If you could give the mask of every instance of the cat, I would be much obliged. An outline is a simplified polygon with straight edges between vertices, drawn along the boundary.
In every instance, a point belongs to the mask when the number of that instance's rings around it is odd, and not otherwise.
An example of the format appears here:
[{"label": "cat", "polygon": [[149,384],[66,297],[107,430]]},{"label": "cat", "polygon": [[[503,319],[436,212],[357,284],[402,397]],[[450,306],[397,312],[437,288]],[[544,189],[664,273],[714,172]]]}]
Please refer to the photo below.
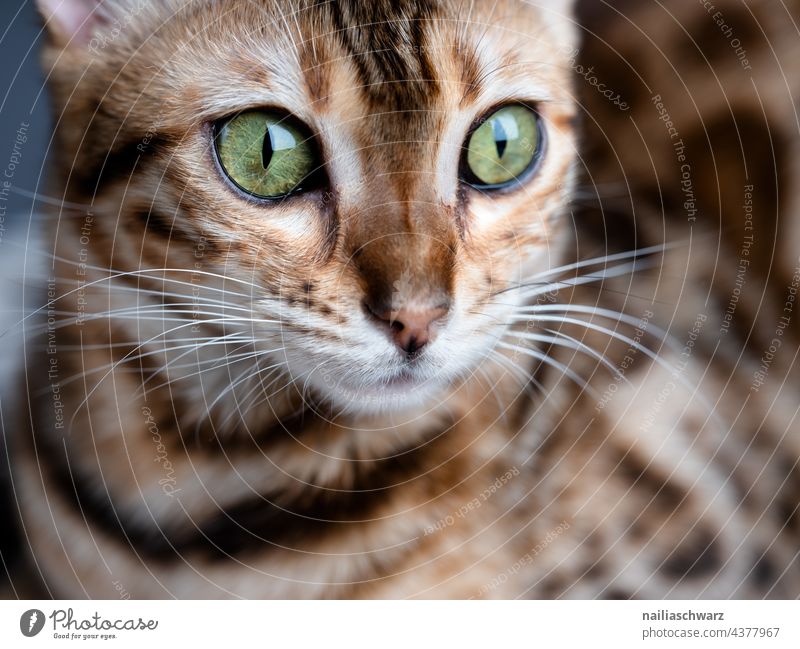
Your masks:
[{"label": "cat", "polygon": [[[26,371],[33,425],[14,450],[14,477],[33,570],[53,597],[260,597],[421,598],[797,596],[796,531],[785,522],[789,475],[796,475],[796,448],[765,429],[758,444],[724,413],[748,391],[735,379],[709,386],[703,349],[718,314],[701,305],[704,257],[673,222],[659,232],[659,214],[621,215],[609,243],[607,214],[579,207],[590,167],[579,123],[588,121],[576,59],[582,33],[570,0],[256,2],[39,0],[49,36],[44,55],[56,120],[53,188],[64,204],[52,221],[52,271]],[[762,466],[777,454],[783,463],[741,480],[739,466]],[[614,175],[602,153],[598,174]]]}]

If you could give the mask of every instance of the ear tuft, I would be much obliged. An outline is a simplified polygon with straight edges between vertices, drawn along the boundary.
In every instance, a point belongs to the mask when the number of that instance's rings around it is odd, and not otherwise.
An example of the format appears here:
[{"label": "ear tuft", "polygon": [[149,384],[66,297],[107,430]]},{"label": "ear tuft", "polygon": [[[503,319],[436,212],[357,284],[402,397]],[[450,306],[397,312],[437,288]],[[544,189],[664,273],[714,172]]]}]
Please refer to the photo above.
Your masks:
[{"label": "ear tuft", "polygon": [[56,43],[64,47],[87,46],[91,40],[96,28],[107,23],[100,0],[36,0],[39,10],[45,21],[46,28]]}]

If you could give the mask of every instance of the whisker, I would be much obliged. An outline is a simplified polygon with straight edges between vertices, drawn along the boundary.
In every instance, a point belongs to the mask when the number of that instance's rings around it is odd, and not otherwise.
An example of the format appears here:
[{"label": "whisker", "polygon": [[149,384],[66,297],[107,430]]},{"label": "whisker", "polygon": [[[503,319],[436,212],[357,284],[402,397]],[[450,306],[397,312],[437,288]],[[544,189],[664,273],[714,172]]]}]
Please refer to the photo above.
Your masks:
[{"label": "whisker", "polygon": [[643,318],[637,318],[629,314],[607,308],[577,304],[542,304],[522,307],[518,311],[525,312],[530,311],[534,313],[549,312],[574,312],[600,316],[614,321],[623,322],[634,327],[638,328],[644,325],[649,336],[658,339],[668,345],[674,345],[678,350],[677,341],[668,332],[648,320],[643,323]]},{"label": "whisker", "polygon": [[[151,388],[149,390],[153,392],[173,384],[179,381],[194,377],[216,369],[228,368],[237,363],[257,359],[270,353],[276,353],[282,351],[284,347],[274,349],[253,351],[237,355],[239,358],[232,361],[230,356],[226,356],[221,359],[210,359],[204,362],[216,362],[217,365],[184,375],[177,376]],[[147,388],[144,387],[147,382],[156,375],[154,375],[143,382],[140,393],[143,395],[147,392]],[[159,371],[167,371],[172,364],[170,361],[164,368],[160,368]],[[192,367],[191,364],[186,367]],[[219,362],[223,360],[226,362]]]},{"label": "whisker", "polygon": [[[218,337],[192,345],[188,345],[187,351],[181,353],[175,358],[170,360],[163,366],[159,368],[155,371],[159,373],[167,371],[176,362],[193,352],[199,353],[201,349],[205,349],[210,346],[221,345],[226,346],[235,343],[242,343],[233,350],[237,350],[249,345],[255,345],[259,342],[255,338],[240,335],[238,331],[233,333]],[[204,361],[196,360],[197,364],[209,362],[219,362],[231,357],[228,353],[221,357],[217,357]],[[145,385],[156,375],[155,373],[141,384],[142,390],[145,390]],[[180,348],[173,347],[170,352],[179,350]],[[168,350],[162,350],[166,354]]]},{"label": "whisker", "polygon": [[617,367],[612,364],[607,358],[586,344],[574,338],[556,330],[546,329],[544,330],[553,335],[548,336],[527,332],[519,332],[509,331],[509,335],[513,334],[518,337],[539,342],[555,345],[581,352],[596,359],[614,375],[622,377]]},{"label": "whisker", "polygon": [[[564,288],[588,284],[610,278],[631,274],[644,268],[651,267],[637,260],[631,263],[614,266],[604,270],[599,274],[582,275],[575,278],[553,282],[542,285],[535,290],[521,293],[523,299],[529,299],[546,293],[555,292]],[[522,284],[522,286],[504,290],[497,293],[495,295],[501,294],[513,290],[520,290],[528,287]]]},{"label": "whisker", "polygon": [[[67,318],[60,320],[53,325],[45,324],[25,330],[27,334],[32,335],[63,328],[83,322],[88,322],[102,320],[127,320],[135,322],[182,322],[188,325],[194,325],[230,323],[269,324],[280,324],[282,321],[257,317],[246,317],[210,312],[182,311],[168,311],[161,315],[143,315],[139,312],[128,312],[127,307],[125,311],[115,312],[109,312],[102,314],[79,314],[74,317]],[[203,315],[216,316],[212,318],[195,318],[171,317],[179,314],[194,315]]]},{"label": "whisker", "polygon": [[[104,375],[98,383],[86,396],[77,407],[75,412],[70,420],[70,430],[77,414],[83,406],[87,404],[89,399],[112,371],[118,366],[127,360],[134,352],[157,339],[182,328],[195,325],[196,321],[190,321],[161,333],[145,341],[139,345],[121,359],[115,363],[113,367]],[[206,320],[206,322],[214,322],[214,320]]]},{"label": "whisker", "polygon": [[[49,196],[39,192],[35,192],[15,186],[10,187],[11,192],[20,196],[33,199],[35,201],[59,207],[65,207],[70,210],[90,210],[94,208],[93,204],[71,202]],[[40,212],[34,212],[38,216],[49,216]]]},{"label": "whisker", "polygon": [[[223,298],[219,299],[207,295],[199,296],[201,292],[205,290],[220,292],[219,288],[198,283],[186,282],[172,278],[160,278],[156,281],[185,285],[192,288],[192,293],[183,293],[165,290],[161,288],[155,289],[139,285],[135,286],[120,283],[112,284],[106,289],[108,293],[130,292],[138,295],[149,296],[160,298],[165,297],[172,297],[189,301],[199,300],[217,303],[222,305],[231,303],[224,296],[244,297],[251,301],[254,296],[259,300],[264,299],[273,299],[268,295],[263,296],[251,294],[239,293],[224,289],[222,290]],[[58,284],[65,284],[85,288],[89,285],[83,280],[59,277]],[[67,295],[65,294],[46,302],[47,306]],[[48,279],[43,277],[36,280],[40,282]]]},{"label": "whisker", "polygon": [[684,387],[690,391],[713,416],[714,412],[712,407],[702,396],[697,393],[697,387],[685,378],[680,370],[668,362],[657,353],[633,339],[618,332],[599,325],[574,318],[550,316],[539,316],[539,320],[567,323],[594,330],[626,343],[652,360],[665,370]]},{"label": "whisker", "polygon": [[[59,345],[60,351],[91,351],[130,347],[139,343],[139,340],[128,340],[111,343],[105,343],[74,345]],[[200,337],[174,338],[169,339],[169,343],[183,343],[200,342],[219,339],[219,336],[204,336]],[[46,345],[33,346],[41,352],[47,349]],[[233,332],[227,336],[244,336],[243,332]],[[238,342],[234,338],[233,342]],[[248,337],[247,340],[253,340]],[[245,341],[245,338],[240,339]]]},{"label": "whisker", "polygon": [[543,384],[530,373],[516,365],[506,356],[495,349],[491,349],[491,358],[510,370],[515,373],[521,380],[523,385],[527,385],[532,384],[539,392],[543,397],[547,392]]},{"label": "whisker", "polygon": [[[180,273],[180,272],[206,276],[247,285],[268,293],[266,289],[254,283],[208,271],[174,268],[159,268],[157,269],[143,269],[118,273],[83,284],[54,299],[58,300],[104,282],[123,277],[146,277],[148,273],[164,273],[169,272]],[[20,321],[4,332],[0,332],[0,338],[4,336],[15,327],[21,325],[30,318],[49,308],[55,300],[51,300],[27,315]],[[197,286],[188,282],[162,277],[157,280],[167,282],[174,282],[190,286]],[[249,297],[244,293],[232,293],[240,297]],[[223,293],[229,292],[224,289],[215,288],[213,289]],[[212,287],[205,285],[206,289],[212,289]]]},{"label": "whisker", "polygon": [[[165,347],[136,354],[124,360],[127,363],[139,361],[150,356],[169,353],[188,348],[194,349],[199,346],[195,344],[193,345],[184,345],[173,347]],[[120,363],[117,361],[114,362],[95,367],[84,369],[78,373],[65,378],[58,382],[62,385],[67,385],[86,376],[106,370],[115,371],[114,365]],[[230,344],[230,341],[226,340],[215,343],[203,343],[206,344]],[[96,348],[107,348],[99,344]],[[81,346],[75,346],[79,351]],[[107,375],[100,379],[102,380],[106,379]],[[135,371],[140,372],[141,368]]]},{"label": "whisker", "polygon": [[230,392],[233,396],[234,400],[236,399],[235,394],[235,388],[242,383],[258,375],[263,372],[285,364],[285,361],[281,361],[266,368],[258,368],[256,364],[256,369],[249,367],[232,382],[223,389],[216,397],[208,407],[209,412]]},{"label": "whisker", "polygon": [[[513,290],[520,290],[528,286],[542,284],[534,281],[553,276],[564,272],[602,263],[614,262],[627,259],[650,256],[684,244],[676,243],[670,244],[666,243],[645,248],[632,250],[593,258],[564,265],[535,274],[530,277],[528,281],[522,282],[510,287],[505,288],[492,294],[494,296]],[[616,266],[615,268],[620,268],[623,266]],[[601,279],[606,276],[602,276],[598,279]]]},{"label": "whisker", "polygon": [[497,342],[497,346],[530,356],[535,359],[556,369],[576,383],[581,389],[585,390],[591,394],[596,394],[588,383],[567,366],[559,362],[538,350],[532,348],[501,342]]},{"label": "whisker", "polygon": [[[220,428],[225,428],[235,415],[239,414],[242,421],[246,419],[247,414],[260,405],[267,402],[276,394],[281,390],[285,388],[287,384],[278,388],[271,392],[269,391],[279,380],[283,374],[280,369],[286,363],[279,363],[271,367],[266,368],[262,371],[270,371],[264,378],[260,374],[252,375],[248,378],[254,378],[257,376],[258,380],[252,388],[240,399],[233,393],[234,402],[236,407],[220,422]],[[246,404],[260,388],[265,393],[259,398],[249,404]],[[264,383],[274,372],[275,378],[271,380],[269,384],[264,387]],[[246,405],[246,409],[242,411],[241,406],[242,402]],[[195,432],[199,432],[199,428]]]}]

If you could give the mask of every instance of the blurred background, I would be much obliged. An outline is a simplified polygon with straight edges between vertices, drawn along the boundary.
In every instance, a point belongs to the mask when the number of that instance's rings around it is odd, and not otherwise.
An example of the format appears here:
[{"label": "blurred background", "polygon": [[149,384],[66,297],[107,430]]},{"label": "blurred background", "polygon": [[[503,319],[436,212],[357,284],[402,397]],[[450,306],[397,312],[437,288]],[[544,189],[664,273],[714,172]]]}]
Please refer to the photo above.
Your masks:
[{"label": "blurred background", "polygon": [[[48,96],[42,85],[44,80],[39,65],[39,46],[42,35],[40,22],[32,0],[4,0],[2,14],[0,18],[0,60],[4,63],[0,68],[0,146],[0,162],[4,169],[12,153],[18,132],[27,123],[27,142],[22,145],[21,162],[14,171],[13,183],[16,188],[33,193],[42,183],[42,167],[50,136],[50,122],[48,112]],[[8,199],[8,214],[5,225],[7,230],[17,230],[25,225],[34,204],[29,197],[14,193]]]},{"label": "blurred background", "polygon": [[[22,313],[22,291],[26,252],[33,253],[32,260],[39,260],[35,253],[38,239],[37,194],[46,194],[45,183],[46,158],[51,132],[48,98],[39,64],[39,47],[43,34],[33,0],[4,0],[0,14],[0,149],[0,184],[6,180],[10,182],[10,190],[0,193],[0,522],[0,553],[4,562],[15,557],[9,542],[12,537],[7,528],[10,518],[7,513],[14,495],[7,487],[8,459],[5,450],[5,435],[16,425],[11,416],[11,405],[20,401],[16,390],[21,386],[17,368],[21,343],[18,324]],[[2,579],[4,571],[0,568],[0,596],[8,596]]]},{"label": "blurred background", "polygon": [[[22,272],[25,249],[37,233],[37,201],[33,198],[38,194],[46,194],[45,184],[46,156],[51,135],[51,123],[49,113],[49,102],[39,62],[39,46],[43,35],[39,18],[32,0],[5,0],[0,18],[0,148],[0,181],[10,181],[10,190],[0,193],[0,332],[6,332],[11,324],[19,320],[19,294],[21,286],[19,276]],[[9,376],[3,369],[13,361],[13,354],[8,353],[13,347],[4,339],[0,349],[0,377]]]}]

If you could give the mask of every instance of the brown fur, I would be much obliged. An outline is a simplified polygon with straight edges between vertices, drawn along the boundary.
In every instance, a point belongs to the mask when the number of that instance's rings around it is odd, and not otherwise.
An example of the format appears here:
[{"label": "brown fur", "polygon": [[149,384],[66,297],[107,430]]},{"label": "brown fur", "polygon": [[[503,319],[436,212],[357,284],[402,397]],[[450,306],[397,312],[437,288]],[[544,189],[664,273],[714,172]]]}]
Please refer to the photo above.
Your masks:
[{"label": "brown fur", "polygon": [[[780,433],[796,428],[782,383],[792,363],[778,364],[751,412],[731,418],[751,378],[715,357],[707,328],[680,374],[697,393],[677,381],[668,409],[652,410],[672,373],[640,352],[613,400],[596,407],[610,377],[594,357],[523,338],[559,324],[512,322],[522,299],[516,283],[574,259],[566,244],[578,242],[580,259],[603,253],[607,234],[641,232],[649,244],[665,240],[656,206],[639,200],[655,182],[675,184],[674,169],[647,97],[630,99],[648,127],[632,125],[588,89],[587,157],[577,155],[576,117],[581,111],[568,54],[578,40],[567,1],[517,2],[185,2],[149,3],[97,57],[81,42],[65,46],[56,29],[46,53],[58,123],[57,186],[65,200],[93,205],[89,243],[81,242],[84,214],[66,212],[55,239],[61,310],[99,314],[127,307],[140,318],[104,317],[58,329],[58,368],[69,426],[57,429],[45,397],[16,469],[36,564],[52,596],[114,597],[118,582],[134,597],[596,597],[797,596],[796,514],[787,480],[796,480],[797,447]],[[331,187],[270,205],[245,197],[221,177],[210,147],[210,124],[241,109],[278,106],[312,126],[326,162]],[[476,119],[509,100],[536,105],[547,128],[547,148],[541,167],[522,189],[487,195],[458,184],[456,170],[464,137]],[[669,327],[680,344],[700,310],[709,265],[683,250],[664,256],[665,278],[640,273],[559,294],[557,302],[606,306]],[[453,302],[441,336],[418,360],[428,380],[397,407],[377,376],[394,362],[362,305],[397,299]],[[584,176],[603,184],[631,178],[637,214],[623,207],[611,225],[589,207],[567,218],[578,164],[589,162]],[[165,352],[164,340],[223,335],[257,326],[258,342]],[[620,367],[628,345],[576,324],[560,328]],[[194,295],[211,311],[220,295],[241,313],[280,324],[193,321]],[[257,361],[264,372],[227,390],[255,361],[212,369],[214,359],[261,348],[280,348]],[[549,363],[495,345],[500,339],[539,349],[595,387],[583,391]],[[93,285],[80,305],[75,292],[80,250],[86,248]],[[648,331],[642,340],[673,368],[682,360]],[[669,239],[681,238],[679,205],[671,206]],[[49,380],[32,362],[28,380],[47,389]],[[588,40],[585,58],[601,57],[601,37]],[[623,122],[611,152],[602,133]],[[609,34],[625,28],[610,15],[602,22]],[[677,112],[689,104],[660,90]],[[664,167],[641,164],[656,149]],[[129,272],[109,287],[108,271]],[[622,75],[620,90],[635,85]]]}]

